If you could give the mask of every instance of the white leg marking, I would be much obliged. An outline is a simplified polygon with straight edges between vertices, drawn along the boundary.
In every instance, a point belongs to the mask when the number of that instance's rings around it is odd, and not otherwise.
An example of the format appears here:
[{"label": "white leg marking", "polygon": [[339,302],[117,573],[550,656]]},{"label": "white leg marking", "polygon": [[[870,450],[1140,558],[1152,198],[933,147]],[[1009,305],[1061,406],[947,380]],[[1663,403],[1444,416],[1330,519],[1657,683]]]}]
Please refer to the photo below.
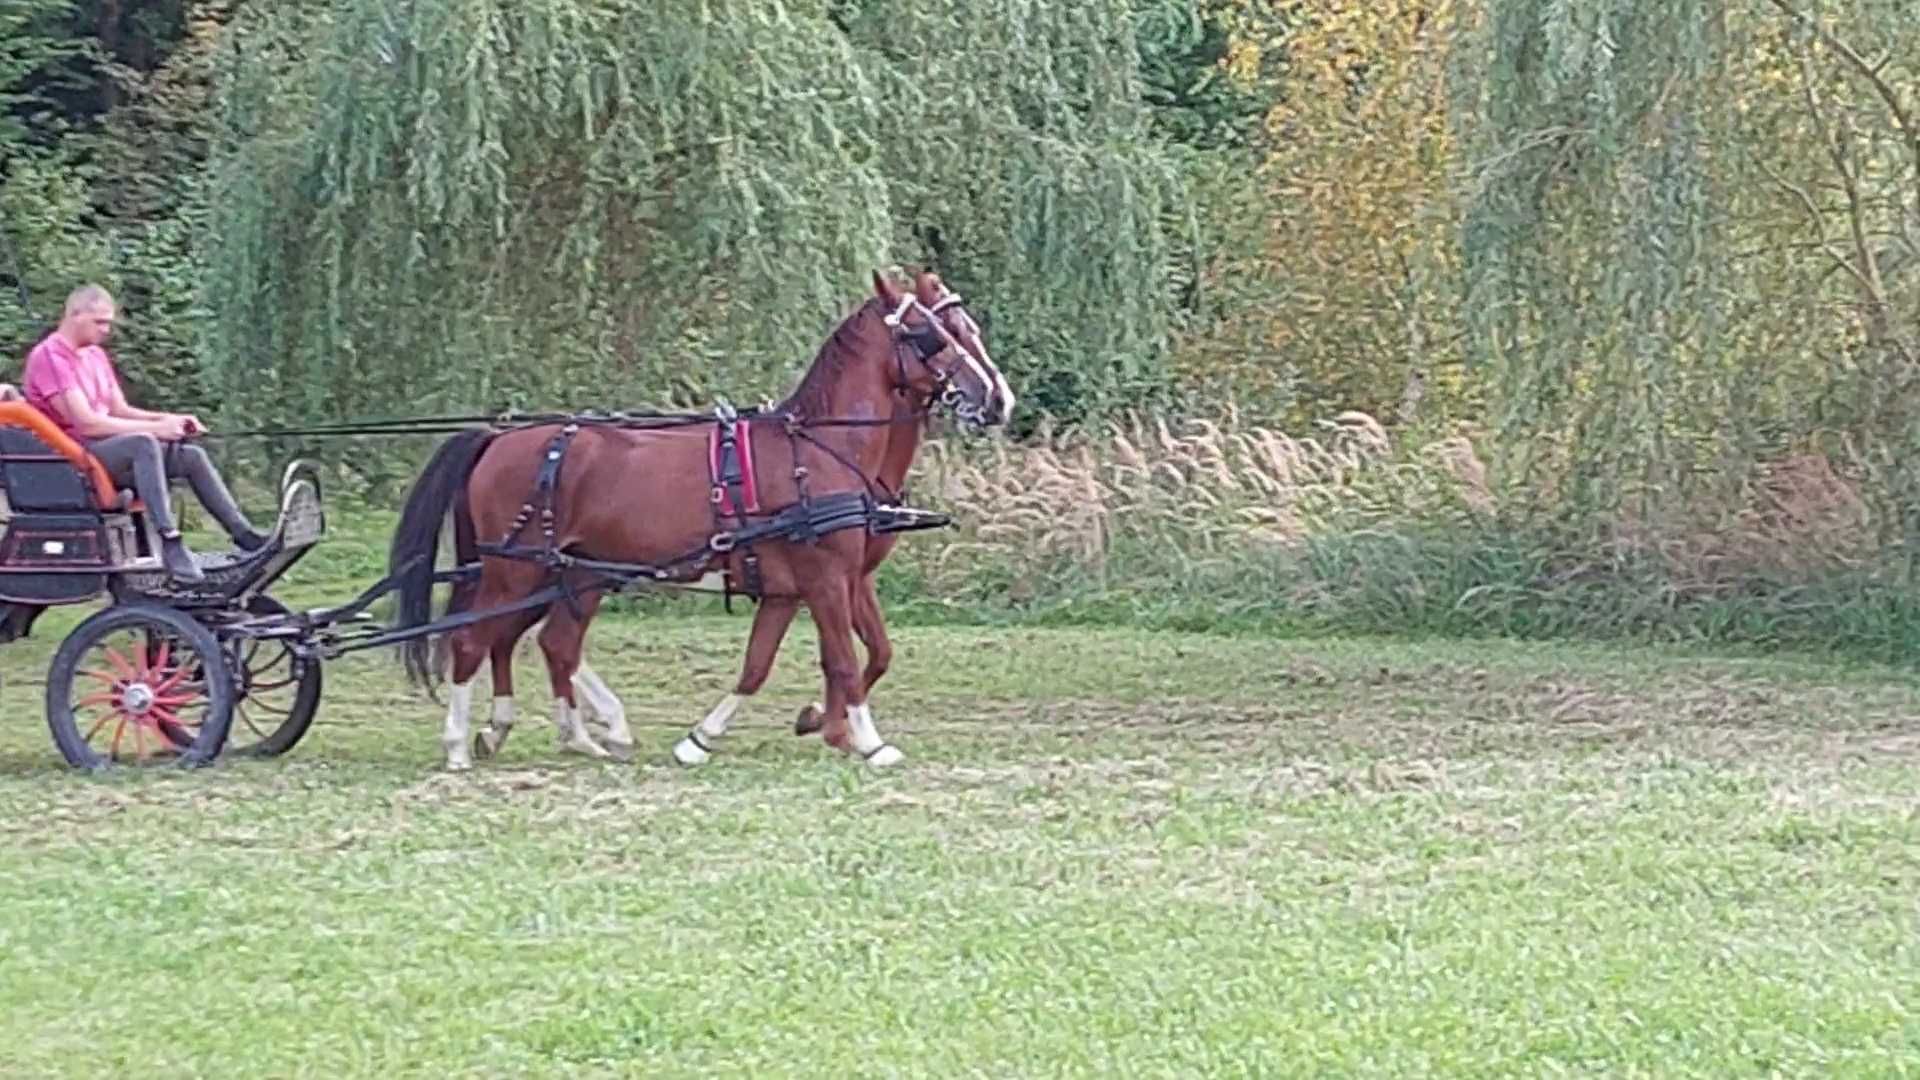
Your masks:
[{"label": "white leg marking", "polygon": [[851,742],[854,752],[865,758],[871,767],[884,768],[898,763],[905,757],[898,748],[886,743],[879,735],[873,721],[870,705],[848,706],[848,714]]},{"label": "white leg marking", "polygon": [[453,771],[462,771],[470,768],[472,764],[468,742],[470,731],[470,713],[473,690],[473,679],[465,683],[456,685],[450,689],[448,710],[443,731],[442,739],[446,768]]},{"label": "white leg marking", "polygon": [[508,737],[515,720],[515,706],[513,698],[496,698],[493,703],[492,717],[489,728],[474,738],[474,752],[483,759],[497,755]]},{"label": "white leg marking", "polygon": [[583,662],[572,678],[577,692],[585,699],[584,706],[607,725],[607,743],[630,747],[633,740],[622,702],[603,679]]},{"label": "white leg marking", "polygon": [[744,700],[743,696],[732,692],[722,699],[692,731],[674,746],[673,755],[679,763],[689,766],[701,765],[709,759],[711,750],[726,732],[731,719]]},{"label": "white leg marking", "polygon": [[592,739],[585,729],[579,709],[568,705],[564,700],[556,699],[554,705],[554,717],[558,730],[559,745],[563,751],[571,751],[598,758],[606,758],[612,756]]}]

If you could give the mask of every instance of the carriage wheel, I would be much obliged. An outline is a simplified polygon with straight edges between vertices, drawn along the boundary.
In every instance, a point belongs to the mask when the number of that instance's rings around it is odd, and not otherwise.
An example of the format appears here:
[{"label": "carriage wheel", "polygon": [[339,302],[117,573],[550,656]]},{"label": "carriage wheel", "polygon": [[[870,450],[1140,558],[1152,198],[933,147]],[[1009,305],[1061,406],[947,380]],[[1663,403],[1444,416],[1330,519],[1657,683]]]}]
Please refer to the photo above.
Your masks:
[{"label": "carriage wheel", "polygon": [[[285,640],[234,639],[227,642],[228,660],[235,684],[234,722],[229,744],[229,753],[272,758],[287,752],[305,736],[315,718],[322,691],[322,663],[316,658],[299,656]],[[290,609],[268,596],[256,596],[248,605],[249,615],[287,614]]]},{"label": "carriage wheel", "polygon": [[187,615],[170,608],[139,604],[106,608],[83,621],[62,641],[50,665],[46,694],[47,720],[56,745],[71,766],[97,770],[117,763],[199,765],[211,762],[223,748],[232,719],[233,683],[219,642],[209,630]]}]

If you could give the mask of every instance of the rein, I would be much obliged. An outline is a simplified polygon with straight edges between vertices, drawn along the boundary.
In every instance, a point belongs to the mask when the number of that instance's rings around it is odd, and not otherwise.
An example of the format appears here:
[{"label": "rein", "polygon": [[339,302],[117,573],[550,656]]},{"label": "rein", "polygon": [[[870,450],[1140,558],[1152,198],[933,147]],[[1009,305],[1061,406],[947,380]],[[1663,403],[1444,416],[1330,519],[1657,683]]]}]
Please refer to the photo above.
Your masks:
[{"label": "rein", "polygon": [[[288,428],[263,428],[200,434],[200,440],[230,440],[310,437],[402,437],[455,434],[483,425],[503,431],[549,424],[582,424],[642,430],[682,428],[717,422],[716,413],[635,409],[606,412],[559,413],[511,411],[419,417],[383,417]],[[732,412],[741,420],[782,419],[791,428],[797,423],[801,428],[874,427],[916,421],[930,413],[936,400],[951,405],[956,394],[946,373],[933,366],[934,360],[952,351],[971,361],[971,354],[940,324],[937,313],[963,302],[958,293],[950,293],[929,306],[908,292],[897,307],[882,318],[895,335],[896,394],[906,394],[910,383],[906,375],[907,351],[932,374],[936,389],[925,404],[905,417],[882,419],[821,417],[799,418],[772,410],[771,403]],[[903,316],[912,309],[926,315],[926,323],[914,333],[907,330]],[[923,345],[929,338],[938,342],[938,348]]]},{"label": "rein", "polygon": [[[205,433],[197,437],[208,440],[262,439],[300,437],[403,437],[454,434],[484,425],[504,431],[551,424],[575,423],[632,430],[672,429],[716,422],[714,413],[631,411],[600,413],[589,410],[581,413],[504,413],[433,417],[365,420],[292,428],[268,428]],[[879,419],[822,417],[798,420],[802,427],[848,427],[885,426],[927,416],[931,409],[923,408],[904,418]],[[787,415],[756,407],[739,411],[738,419],[781,419]]]}]

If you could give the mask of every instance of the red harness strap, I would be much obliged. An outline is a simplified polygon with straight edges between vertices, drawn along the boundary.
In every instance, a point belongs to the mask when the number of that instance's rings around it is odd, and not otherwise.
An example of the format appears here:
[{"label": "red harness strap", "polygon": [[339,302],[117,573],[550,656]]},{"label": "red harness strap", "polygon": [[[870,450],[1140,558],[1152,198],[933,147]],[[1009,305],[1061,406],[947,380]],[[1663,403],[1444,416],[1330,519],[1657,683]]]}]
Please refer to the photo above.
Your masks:
[{"label": "red harness strap", "polygon": [[720,513],[728,515],[758,514],[760,510],[753,458],[751,424],[745,420],[715,423],[709,439],[709,464],[714,504]]}]

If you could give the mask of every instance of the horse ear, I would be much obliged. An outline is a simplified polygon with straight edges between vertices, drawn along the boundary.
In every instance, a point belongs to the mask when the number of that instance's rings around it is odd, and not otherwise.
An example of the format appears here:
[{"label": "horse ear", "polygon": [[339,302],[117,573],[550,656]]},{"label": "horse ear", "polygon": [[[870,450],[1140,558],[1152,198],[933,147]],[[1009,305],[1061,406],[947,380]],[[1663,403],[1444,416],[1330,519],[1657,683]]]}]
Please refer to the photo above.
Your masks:
[{"label": "horse ear", "polygon": [[897,306],[901,296],[900,289],[877,269],[872,272],[873,282],[876,296],[890,307]]}]

